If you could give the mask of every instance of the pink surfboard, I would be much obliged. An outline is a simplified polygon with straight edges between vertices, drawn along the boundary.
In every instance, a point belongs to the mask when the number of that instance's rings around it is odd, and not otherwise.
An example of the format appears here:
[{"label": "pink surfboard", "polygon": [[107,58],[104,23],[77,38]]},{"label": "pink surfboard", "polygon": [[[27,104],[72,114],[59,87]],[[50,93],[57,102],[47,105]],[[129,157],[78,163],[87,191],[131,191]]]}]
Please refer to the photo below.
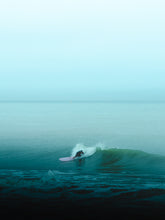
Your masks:
[{"label": "pink surfboard", "polygon": [[66,162],[74,160],[74,158],[72,157],[62,157],[64,158],[59,158],[60,161]]}]

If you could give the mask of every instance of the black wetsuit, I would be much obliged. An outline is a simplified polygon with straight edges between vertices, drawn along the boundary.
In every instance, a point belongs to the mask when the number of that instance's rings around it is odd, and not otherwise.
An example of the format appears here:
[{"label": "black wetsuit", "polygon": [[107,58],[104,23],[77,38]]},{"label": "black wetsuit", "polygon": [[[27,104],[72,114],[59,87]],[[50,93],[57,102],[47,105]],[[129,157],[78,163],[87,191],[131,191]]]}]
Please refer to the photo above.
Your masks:
[{"label": "black wetsuit", "polygon": [[82,150],[80,151],[78,151],[75,156],[76,157],[81,157],[84,153]]}]

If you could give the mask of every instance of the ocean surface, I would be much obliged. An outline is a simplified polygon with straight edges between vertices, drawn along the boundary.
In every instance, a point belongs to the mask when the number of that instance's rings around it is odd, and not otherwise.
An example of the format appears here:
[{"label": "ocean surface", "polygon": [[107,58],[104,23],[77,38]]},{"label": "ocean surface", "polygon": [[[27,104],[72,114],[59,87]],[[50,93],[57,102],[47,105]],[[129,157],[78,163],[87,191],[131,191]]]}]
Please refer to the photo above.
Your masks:
[{"label": "ocean surface", "polygon": [[[87,216],[91,219],[111,213],[111,217],[122,215],[122,219],[147,217],[149,218],[154,215],[158,218],[165,219],[165,107],[165,103],[161,102],[149,103],[139,102],[0,102],[0,109],[0,209],[1,213],[5,214],[9,213],[21,217],[24,215],[48,219],[57,217],[61,219],[77,219],[77,216],[83,220]],[[74,156],[78,150],[83,150],[84,154],[83,158],[68,162],[62,162],[58,159],[62,157]]]}]

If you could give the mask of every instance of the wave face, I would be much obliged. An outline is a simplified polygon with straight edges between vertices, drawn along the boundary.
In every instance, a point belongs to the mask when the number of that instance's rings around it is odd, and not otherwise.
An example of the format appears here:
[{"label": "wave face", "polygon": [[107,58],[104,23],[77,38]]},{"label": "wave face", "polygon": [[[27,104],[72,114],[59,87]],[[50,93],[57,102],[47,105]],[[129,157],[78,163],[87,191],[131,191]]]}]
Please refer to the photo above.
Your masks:
[{"label": "wave face", "polygon": [[75,155],[77,151],[82,150],[84,151],[84,155],[82,158],[86,159],[81,163],[78,165],[85,171],[89,171],[108,172],[112,173],[129,172],[143,173],[148,174],[146,173],[164,174],[165,172],[165,156],[154,154],[147,153],[143,151],[130,149],[107,148],[103,146],[87,147],[82,144],[78,144],[74,147],[72,151],[71,156]]},{"label": "wave face", "polygon": [[110,171],[126,171],[151,173],[152,172],[163,172],[164,174],[165,168],[165,157],[157,155],[146,153],[142,151],[126,149],[111,149],[107,150],[104,150],[100,152],[102,156],[101,157],[101,168]]}]

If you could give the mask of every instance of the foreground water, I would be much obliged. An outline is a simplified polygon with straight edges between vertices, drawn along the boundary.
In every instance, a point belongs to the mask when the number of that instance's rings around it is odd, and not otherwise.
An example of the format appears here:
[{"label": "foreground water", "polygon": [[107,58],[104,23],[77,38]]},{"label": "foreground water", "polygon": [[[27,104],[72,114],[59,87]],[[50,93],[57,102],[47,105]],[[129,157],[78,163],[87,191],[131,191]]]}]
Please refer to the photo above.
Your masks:
[{"label": "foreground water", "polygon": [[[165,207],[165,150],[164,146],[165,142],[165,103],[76,103],[0,103],[0,188],[1,208],[6,215],[8,209],[15,213],[19,214],[20,209],[25,211],[27,208],[37,214],[43,212],[52,216],[64,216],[63,209],[72,210],[71,205],[76,208],[72,211],[81,210],[85,207],[91,210],[91,216],[95,217],[92,210],[95,210],[96,216],[104,211],[107,215],[108,209],[116,215],[116,210],[120,210],[126,218],[134,209],[133,216],[140,213],[150,217],[152,213],[150,209],[155,210],[157,216],[164,218],[163,211]],[[63,162],[59,161],[59,157],[74,156],[78,150],[83,150],[85,154],[83,159],[69,162]],[[101,210],[98,214],[97,210]]]}]

